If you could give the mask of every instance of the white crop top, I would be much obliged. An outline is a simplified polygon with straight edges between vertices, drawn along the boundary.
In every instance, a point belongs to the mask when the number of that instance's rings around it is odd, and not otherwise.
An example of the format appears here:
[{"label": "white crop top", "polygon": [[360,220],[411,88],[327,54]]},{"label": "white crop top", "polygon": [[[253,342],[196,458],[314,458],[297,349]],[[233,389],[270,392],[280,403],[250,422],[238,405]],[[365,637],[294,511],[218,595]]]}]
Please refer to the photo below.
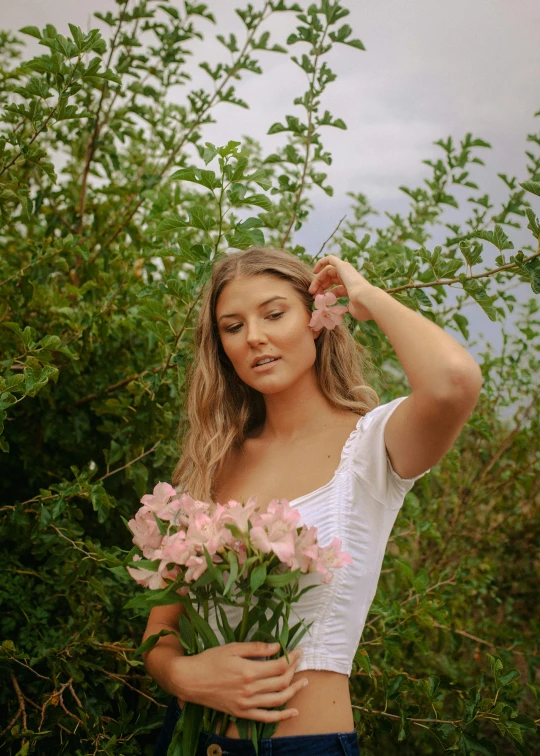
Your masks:
[{"label": "white crop top", "polygon": [[[313,583],[317,586],[304,594],[292,607],[289,625],[293,625],[301,618],[312,625],[298,645],[304,652],[296,672],[309,669],[335,671],[349,676],[370,606],[374,597],[389,536],[406,493],[411,489],[415,481],[427,472],[408,479],[401,478],[393,469],[384,444],[384,428],[392,412],[405,397],[400,397],[384,405],[380,405],[359,419],[342,450],[340,462],[332,479],[319,489],[289,501],[290,506],[301,511],[301,524],[317,527],[319,544],[326,546],[336,537],[342,538],[342,549],[352,555],[353,563],[334,570],[334,576],[330,583],[321,585],[317,573],[301,575],[300,588]],[[241,619],[242,607],[224,606],[231,627],[237,626]],[[224,642],[215,619],[215,609],[209,611],[209,622],[220,641]]]}]

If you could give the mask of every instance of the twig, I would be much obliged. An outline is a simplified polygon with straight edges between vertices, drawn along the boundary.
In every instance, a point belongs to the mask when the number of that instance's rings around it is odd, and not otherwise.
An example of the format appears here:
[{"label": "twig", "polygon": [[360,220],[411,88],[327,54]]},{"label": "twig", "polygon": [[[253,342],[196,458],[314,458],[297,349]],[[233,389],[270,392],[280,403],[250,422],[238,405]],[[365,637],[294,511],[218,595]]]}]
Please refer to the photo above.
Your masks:
[{"label": "twig", "polygon": [[433,622],[433,627],[446,630],[455,633],[472,640],[480,644],[486,645],[492,648],[510,651],[515,654],[525,656],[524,652],[518,651],[511,648],[499,646],[493,642],[485,640],[469,633],[466,631],[455,628],[448,627],[437,622]]},{"label": "twig", "polygon": [[[462,723],[463,720],[446,720],[422,718],[412,718],[406,717],[407,721],[417,724],[419,723],[442,724],[449,724],[454,725]],[[374,710],[363,707],[352,705],[352,708],[371,714],[383,716],[397,720],[401,720],[401,716],[392,714],[382,711]]]},{"label": "twig", "polygon": [[123,466],[119,467],[97,479],[99,482],[111,476],[120,471],[129,467],[139,460],[146,456],[150,454],[160,445],[162,440],[160,438],[148,451],[144,452],[137,457],[131,460]]},{"label": "twig", "polygon": [[[81,192],[79,210],[79,220],[77,229],[77,233],[82,233],[87,191],[87,181],[91,163],[95,153],[100,130],[102,125],[99,120],[106,91],[108,90],[108,82],[105,81],[102,88],[100,98],[95,116],[95,123],[93,132],[86,149],[86,158],[81,183]],[[118,24],[114,37],[111,43],[110,51],[106,65],[106,69],[110,67],[115,50],[116,44],[122,25],[127,5],[129,0],[126,0],[123,7],[120,12]]]},{"label": "twig", "polygon": [[167,707],[163,704],[159,704],[155,699],[138,689],[133,686],[120,676],[103,669],[98,670],[111,678],[118,680],[132,690],[145,698],[149,700],[153,703],[163,708]]},{"label": "twig", "polygon": [[133,653],[137,651],[137,647],[126,647],[108,643],[103,643],[96,641],[90,641],[90,644],[95,646],[102,647],[108,650],[116,652],[116,651],[121,652],[121,651],[125,652],[129,652]]},{"label": "twig", "polygon": [[50,526],[56,531],[59,536],[67,541],[71,544],[74,549],[84,554],[85,557],[97,562],[102,561],[108,561],[105,559],[100,559],[96,554],[88,552],[81,548],[72,540],[61,532],[61,530],[55,525],[51,524]]},{"label": "twig", "polygon": [[346,218],[348,216],[344,215],[340,220],[334,230],[330,235],[325,241],[317,253],[312,259],[315,260],[317,259],[324,249],[327,243],[332,239],[339,229],[342,223]]},{"label": "twig", "polygon": [[[13,726],[20,716],[22,716],[23,728],[27,730],[27,723],[26,710],[24,698],[16,678],[12,671],[10,674],[10,678],[18,699],[19,707],[14,717],[4,730],[0,734],[0,738]],[[22,744],[24,745],[25,741],[23,739]]]},{"label": "twig", "polygon": [[45,680],[49,682],[53,683],[52,678],[44,676],[38,673],[31,667],[8,653],[6,647],[2,649],[7,652],[10,660],[18,664],[28,671],[32,672],[35,675],[41,679]]},{"label": "twig", "polygon": [[26,270],[34,266],[51,257],[58,255],[62,250],[53,250],[55,251],[46,254],[23,267],[7,278],[0,282],[0,287],[4,285],[10,281],[23,275]]},{"label": "twig", "polygon": [[[518,263],[510,263],[505,265],[479,274],[475,274],[459,278],[448,279],[444,279],[424,283],[406,284],[396,287],[385,289],[386,293],[395,293],[404,290],[410,289],[427,288],[437,286],[445,286],[470,280],[483,278],[491,276],[499,272],[512,269],[518,267]],[[532,260],[540,256],[540,249],[537,252],[521,261],[520,265],[523,265]]]},{"label": "twig", "polygon": [[310,151],[313,127],[313,115],[316,97],[314,92],[315,80],[318,70],[318,63],[323,47],[324,41],[329,25],[328,20],[314,59],[313,68],[313,73],[309,87],[309,90],[311,95],[309,104],[308,119],[308,125],[306,141],[306,150],[304,163],[299,187],[296,194],[293,212],[290,222],[280,245],[283,249],[287,241],[297,217],[303,191],[305,187],[305,181],[309,163]]}]

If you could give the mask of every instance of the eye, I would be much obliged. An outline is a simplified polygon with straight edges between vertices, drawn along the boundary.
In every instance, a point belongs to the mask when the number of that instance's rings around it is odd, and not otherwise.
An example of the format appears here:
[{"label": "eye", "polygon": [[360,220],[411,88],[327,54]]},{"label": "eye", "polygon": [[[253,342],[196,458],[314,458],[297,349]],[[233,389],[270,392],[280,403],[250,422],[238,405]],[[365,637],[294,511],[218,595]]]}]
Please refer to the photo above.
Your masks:
[{"label": "eye", "polygon": [[[285,312],[278,312],[276,313],[272,313],[266,317],[272,320],[276,320],[280,318],[284,313]],[[235,333],[241,328],[241,324],[237,324],[239,325],[231,326],[232,327],[226,329],[226,333]]]}]

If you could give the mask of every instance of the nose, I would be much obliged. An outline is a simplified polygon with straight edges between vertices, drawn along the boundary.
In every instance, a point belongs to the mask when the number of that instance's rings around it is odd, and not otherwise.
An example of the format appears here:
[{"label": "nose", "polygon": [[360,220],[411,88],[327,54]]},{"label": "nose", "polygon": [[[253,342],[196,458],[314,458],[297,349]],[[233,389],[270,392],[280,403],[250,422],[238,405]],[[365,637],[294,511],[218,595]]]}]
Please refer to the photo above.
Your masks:
[{"label": "nose", "polygon": [[246,327],[245,331],[246,335],[246,340],[249,345],[255,345],[267,342],[267,337],[263,326],[258,318],[246,322]]}]

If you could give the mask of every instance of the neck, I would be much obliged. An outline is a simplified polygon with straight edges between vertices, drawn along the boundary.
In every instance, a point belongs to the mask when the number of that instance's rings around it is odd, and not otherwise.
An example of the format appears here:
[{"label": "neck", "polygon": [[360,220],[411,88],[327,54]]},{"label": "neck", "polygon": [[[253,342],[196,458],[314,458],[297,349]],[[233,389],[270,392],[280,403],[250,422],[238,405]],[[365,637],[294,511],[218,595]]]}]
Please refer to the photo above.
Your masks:
[{"label": "neck", "polygon": [[335,415],[341,411],[335,409],[324,395],[319,387],[314,368],[300,378],[296,383],[282,392],[264,395],[266,414],[264,425],[256,433],[257,437],[265,436],[269,441],[284,442],[291,442],[320,431],[335,422]]}]

